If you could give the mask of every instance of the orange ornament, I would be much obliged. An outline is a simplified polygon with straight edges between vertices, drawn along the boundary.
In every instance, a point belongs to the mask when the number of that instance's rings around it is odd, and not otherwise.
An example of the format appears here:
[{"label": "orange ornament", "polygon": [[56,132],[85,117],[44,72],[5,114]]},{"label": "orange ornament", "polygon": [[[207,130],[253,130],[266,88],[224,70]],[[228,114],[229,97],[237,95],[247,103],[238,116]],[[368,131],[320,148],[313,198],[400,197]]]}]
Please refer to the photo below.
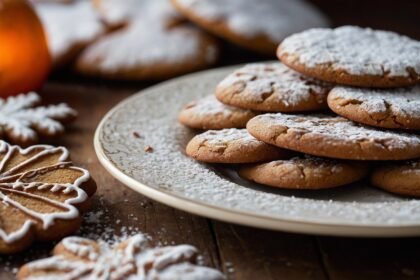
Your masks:
[{"label": "orange ornament", "polygon": [[38,17],[30,5],[24,0],[0,0],[0,97],[5,97],[38,89],[40,88],[47,77],[51,67],[51,59],[48,48],[46,37],[41,23]]}]

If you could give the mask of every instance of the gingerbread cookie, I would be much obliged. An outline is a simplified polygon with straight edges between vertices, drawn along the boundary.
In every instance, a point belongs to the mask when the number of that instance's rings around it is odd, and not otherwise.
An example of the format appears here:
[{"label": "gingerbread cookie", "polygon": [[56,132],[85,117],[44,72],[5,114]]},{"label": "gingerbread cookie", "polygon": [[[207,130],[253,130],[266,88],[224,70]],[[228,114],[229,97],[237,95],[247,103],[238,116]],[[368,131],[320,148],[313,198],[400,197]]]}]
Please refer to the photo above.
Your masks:
[{"label": "gingerbread cookie", "polygon": [[420,135],[381,130],[360,125],[341,117],[322,115],[297,115],[276,113],[278,114],[266,114],[255,117],[248,122],[247,127],[249,133],[258,139],[267,143],[275,145],[282,148],[289,149],[313,155],[335,158],[358,160],[395,160],[410,159],[420,157]]},{"label": "gingerbread cookie", "polygon": [[385,164],[375,169],[371,176],[371,183],[375,186],[383,189],[392,193],[401,195],[408,196],[420,197],[420,160],[416,160],[408,161],[389,164]]},{"label": "gingerbread cookie", "polygon": [[226,105],[218,101],[214,95],[210,95],[199,100],[188,104],[181,110],[178,118],[181,123],[189,127],[197,129],[213,129],[215,130],[227,128],[245,128],[247,121],[257,115],[255,112]]},{"label": "gingerbread cookie", "polygon": [[258,140],[253,137],[244,129],[233,129],[214,130],[210,130],[196,136],[189,142],[186,148],[187,155],[199,161],[215,163],[248,163],[266,161],[285,158],[290,154],[286,151],[282,150]]},{"label": "gingerbread cookie", "polygon": [[288,37],[279,46],[277,54],[280,60],[285,64],[299,72],[318,79],[345,85],[368,87],[397,87],[413,85],[420,81],[420,42],[395,33],[351,26],[344,26],[334,29],[311,29]]},{"label": "gingerbread cookie", "polygon": [[69,151],[62,147],[56,147],[44,145],[35,145],[23,150],[17,146],[12,146],[1,140],[0,143],[0,253],[13,253],[25,249],[35,240],[45,241],[50,240],[56,240],[77,230],[81,221],[80,211],[85,210],[92,195],[95,191],[96,187],[87,170],[73,166],[69,158]]},{"label": "gingerbread cookie", "polygon": [[91,1],[80,0],[76,1],[67,1],[70,3],[44,2],[36,2],[34,6],[37,12],[40,17],[46,31],[51,55],[55,66],[62,66],[70,62],[79,54],[81,50],[101,35],[105,33],[106,29],[92,5]]},{"label": "gingerbread cookie", "polygon": [[110,280],[131,279],[144,279],[179,280],[183,279],[198,280],[220,280],[225,279],[222,273],[214,269],[197,265],[197,249],[189,245],[183,245],[151,248],[147,238],[142,234],[137,234],[125,240],[111,248],[106,244],[102,244],[92,240],[74,236],[63,239],[54,249],[54,256],[44,259],[37,260],[24,265],[17,274],[17,280],[32,279],[106,279]]},{"label": "gingerbread cookie", "polygon": [[275,0],[267,0],[259,1],[257,4],[252,0],[230,1],[218,0],[172,0],[172,2],[178,10],[180,12],[193,22],[207,30],[234,43],[249,49],[273,56],[276,48],[283,39],[289,35],[306,29],[312,27],[324,27],[328,25],[324,16],[313,6],[306,2],[298,0],[293,1]]},{"label": "gingerbread cookie", "polygon": [[243,108],[261,111],[278,112],[293,112],[318,110],[327,108],[327,95],[333,84],[318,81],[300,74],[292,70],[280,63],[256,63],[247,65],[235,71],[224,79],[217,87],[216,92],[216,97],[222,102],[226,104]]},{"label": "gingerbread cookie", "polygon": [[385,128],[412,129],[420,130],[420,86],[416,86],[411,88],[383,89],[369,89],[346,87],[335,87],[330,93],[328,97],[328,105],[334,112],[347,118],[354,121],[369,125]]},{"label": "gingerbread cookie", "polygon": [[286,160],[279,160],[275,161],[242,168],[238,172],[241,177],[258,183],[275,187],[289,189],[319,189],[330,188],[345,185],[359,180],[367,174],[366,166],[357,162],[352,162],[340,161],[329,159],[306,156],[307,157],[296,157]]},{"label": "gingerbread cookie", "polygon": [[177,13],[168,0],[144,0],[140,1],[120,0],[100,0],[99,6],[103,12],[105,19],[108,18],[106,11],[117,11],[116,15],[109,16],[114,23],[123,15],[129,19],[128,26],[103,37],[91,45],[82,53],[77,62],[76,68],[80,73],[93,76],[99,76],[114,79],[164,79],[189,72],[205,68],[216,62],[218,55],[218,45],[215,39],[209,35],[185,22],[184,18]]},{"label": "gingerbread cookie", "polygon": [[52,137],[63,133],[64,129],[62,123],[67,123],[75,119],[78,113],[63,103],[58,105],[42,106],[35,107],[42,100],[36,93],[32,92],[27,94],[23,94],[5,99],[0,99],[0,137],[9,139],[8,141],[24,146],[37,142],[39,134],[43,136]]}]

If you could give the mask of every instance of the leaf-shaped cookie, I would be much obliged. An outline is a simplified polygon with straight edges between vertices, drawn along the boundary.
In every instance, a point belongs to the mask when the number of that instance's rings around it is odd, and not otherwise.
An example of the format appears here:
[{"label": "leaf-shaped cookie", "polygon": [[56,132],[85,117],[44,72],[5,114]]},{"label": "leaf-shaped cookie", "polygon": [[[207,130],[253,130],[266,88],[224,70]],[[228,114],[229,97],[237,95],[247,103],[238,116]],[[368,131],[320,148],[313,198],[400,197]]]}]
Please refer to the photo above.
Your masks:
[{"label": "leaf-shaped cookie", "polygon": [[69,159],[69,151],[63,147],[56,147],[44,145],[36,145],[23,149],[18,146],[13,146],[0,140],[0,253],[11,253],[23,250],[35,240],[55,240],[67,235],[78,229],[81,220],[80,211],[85,209],[90,197],[95,191],[96,187],[87,170],[73,166]]},{"label": "leaf-shaped cookie", "polygon": [[166,279],[213,280],[226,279],[219,271],[211,268],[196,265],[197,249],[189,245],[183,245],[151,248],[147,238],[142,234],[137,234],[111,248],[105,244],[100,244],[92,240],[76,237],[69,237],[62,240],[54,249],[54,256],[49,258],[35,261],[27,264],[22,267],[17,275],[17,279],[77,279],[81,280],[96,279],[118,280],[123,279],[136,279],[140,280],[155,279]]}]

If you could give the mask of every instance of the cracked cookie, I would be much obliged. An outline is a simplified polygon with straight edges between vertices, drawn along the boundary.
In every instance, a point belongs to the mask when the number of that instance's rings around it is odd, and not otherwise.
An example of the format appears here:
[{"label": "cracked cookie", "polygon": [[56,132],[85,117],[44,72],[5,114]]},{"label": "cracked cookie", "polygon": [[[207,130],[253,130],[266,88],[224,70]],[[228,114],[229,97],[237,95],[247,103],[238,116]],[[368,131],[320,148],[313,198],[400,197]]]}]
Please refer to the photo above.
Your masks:
[{"label": "cracked cookie", "polygon": [[272,56],[274,55],[277,45],[288,35],[313,27],[323,27],[328,26],[328,22],[322,13],[313,6],[305,1],[297,0],[290,1],[278,0],[259,0],[257,6],[254,0],[229,1],[221,0],[172,0],[172,2],[177,9],[190,20],[210,32],[242,47]]},{"label": "cracked cookie", "polygon": [[247,123],[247,131],[256,138],[267,143],[275,145],[282,148],[289,149],[313,155],[335,158],[358,160],[396,160],[411,159],[420,157],[420,135],[390,131],[386,131],[361,125],[341,117],[324,115],[297,115],[277,113],[278,114],[267,114],[256,116]]},{"label": "cracked cookie", "polygon": [[345,185],[359,180],[367,174],[367,170],[365,165],[358,162],[340,161],[336,160],[306,156],[302,156],[284,160],[279,160],[261,164],[241,168],[238,172],[241,177],[258,183],[270,186],[287,189],[319,189],[330,188]]},{"label": "cracked cookie", "polygon": [[278,48],[277,55],[282,62],[300,73],[322,80],[345,85],[367,87],[397,87],[413,85],[420,81],[420,42],[392,32],[375,30],[353,26],[344,26],[335,29],[321,28],[311,29],[291,36],[285,39]]},{"label": "cracked cookie", "polygon": [[252,110],[274,112],[295,112],[321,110],[327,108],[327,95],[332,87],[332,84],[315,80],[300,74],[280,63],[257,63],[247,65],[235,71],[219,83],[216,89],[216,97],[222,102],[226,104]]},{"label": "cracked cookie", "polygon": [[178,117],[179,122],[186,126],[197,129],[213,129],[215,130],[227,128],[245,128],[246,124],[249,120],[257,115],[257,113],[250,110],[243,109],[226,105],[217,100],[214,95],[208,96],[188,104],[182,109]]},{"label": "cracked cookie", "polygon": [[195,136],[188,144],[186,148],[187,155],[199,161],[215,163],[250,163],[280,159],[288,157],[289,152],[267,144],[254,138],[244,129],[233,129],[214,130],[210,130]]},{"label": "cracked cookie", "polygon": [[420,160],[416,159],[418,160],[414,160],[389,164],[386,164],[375,169],[371,176],[371,183],[375,186],[383,189],[392,193],[401,195],[408,196],[420,197]]},{"label": "cracked cookie", "polygon": [[345,87],[335,87],[328,96],[328,105],[334,112],[351,120],[365,124],[384,128],[407,129],[420,130],[420,86],[416,86],[411,88],[383,89],[372,89]]}]

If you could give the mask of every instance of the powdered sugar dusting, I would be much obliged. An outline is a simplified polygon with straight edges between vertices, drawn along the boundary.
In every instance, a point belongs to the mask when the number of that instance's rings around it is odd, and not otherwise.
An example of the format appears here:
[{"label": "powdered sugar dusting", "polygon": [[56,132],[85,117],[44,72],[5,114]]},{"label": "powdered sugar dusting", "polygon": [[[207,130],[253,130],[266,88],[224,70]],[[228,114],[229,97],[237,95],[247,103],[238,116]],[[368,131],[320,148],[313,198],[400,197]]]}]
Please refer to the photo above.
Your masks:
[{"label": "powdered sugar dusting", "polygon": [[216,115],[223,115],[226,119],[236,114],[242,114],[246,113],[247,114],[251,111],[226,105],[217,100],[214,95],[210,95],[201,99],[188,104],[186,106],[185,110],[193,111],[196,116],[204,117],[208,116],[210,117]]},{"label": "powdered sugar dusting", "polygon": [[381,89],[369,89],[346,87],[335,87],[330,94],[332,98],[339,98],[345,100],[354,100],[358,102],[361,102],[360,107],[367,111],[366,112],[374,114],[381,113],[387,113],[389,110],[392,115],[397,115],[401,117],[413,118],[420,119],[420,86],[416,86],[411,88]]},{"label": "powdered sugar dusting", "polygon": [[111,73],[124,69],[131,69],[142,66],[152,65],[158,63],[164,64],[169,63],[183,63],[185,60],[200,56],[202,52],[206,53],[207,62],[211,63],[215,61],[217,55],[216,46],[210,44],[204,48],[200,49],[203,33],[197,29],[189,25],[183,24],[176,24],[182,20],[180,15],[176,12],[168,0],[153,0],[133,1],[126,0],[122,1],[101,1],[101,9],[104,9],[104,15],[106,19],[109,11],[113,11],[109,16],[113,22],[121,18],[128,18],[130,22],[128,26],[105,37],[89,47],[82,55],[80,59],[85,64],[95,63],[98,68]]},{"label": "powdered sugar dusting", "polygon": [[363,28],[352,26],[344,26],[334,29],[325,29],[317,28],[308,30],[291,36],[285,39],[281,44],[279,56],[286,54],[297,56],[300,63],[310,68],[314,68],[318,66],[327,64],[335,70],[342,70],[354,75],[378,75],[401,76],[406,77],[410,76],[409,67],[420,76],[420,42],[416,41],[404,36],[392,32],[373,30],[369,28]]},{"label": "powdered sugar dusting", "polygon": [[[381,226],[378,235],[392,234],[392,228],[398,226],[413,226],[413,233],[419,225],[420,217],[420,201],[401,198],[367,187],[341,189],[339,195],[333,191],[325,194],[325,199],[320,199],[319,195],[312,193],[303,198],[297,193],[275,193],[243,183],[236,179],[228,180],[204,164],[199,163],[183,154],[186,143],[192,136],[192,132],[177,123],[178,110],[191,99],[207,95],[223,77],[230,73],[235,68],[231,68],[192,75],[143,92],[132,97],[118,107],[104,122],[98,133],[100,144],[107,159],[124,174],[161,193],[196,204],[226,211],[247,217],[247,221],[255,217],[262,219],[274,228],[287,229],[280,224],[286,221],[294,222],[307,221],[314,223],[342,227],[348,225],[358,225],[352,229],[360,233],[365,226]],[[120,137],[133,130],[141,132],[144,138]],[[154,153],[144,153],[143,148],[146,143],[155,147]],[[226,217],[219,216],[220,219],[230,220]],[[173,109],[165,110],[170,105]],[[185,204],[179,203],[180,208]]]},{"label": "powdered sugar dusting", "polygon": [[178,4],[186,8],[191,9],[201,17],[213,21],[225,21],[229,28],[243,36],[250,38],[263,35],[271,39],[274,43],[278,43],[290,34],[304,30],[311,27],[322,27],[327,26],[327,21],[323,15],[313,6],[305,2],[298,0],[268,0],[258,1],[258,4],[251,0],[234,1],[214,0],[176,0]]},{"label": "powdered sugar dusting", "polygon": [[245,87],[240,93],[245,99],[249,99],[252,102],[263,102],[269,95],[271,100],[275,100],[287,106],[297,106],[303,102],[307,101],[313,94],[319,103],[325,103],[329,89],[332,87],[332,84],[321,82],[311,78],[302,75],[294,71],[280,63],[270,63],[266,64],[260,63],[249,64],[233,72],[220,82],[218,86],[220,90],[232,87],[236,84],[240,83],[244,83]]},{"label": "powdered sugar dusting", "polygon": [[210,145],[218,146],[219,145],[225,146],[226,145],[234,142],[239,145],[244,146],[258,146],[264,143],[256,139],[248,133],[246,129],[242,129],[230,128],[232,129],[213,130],[209,130],[203,133],[195,136],[203,141],[204,141]]}]

